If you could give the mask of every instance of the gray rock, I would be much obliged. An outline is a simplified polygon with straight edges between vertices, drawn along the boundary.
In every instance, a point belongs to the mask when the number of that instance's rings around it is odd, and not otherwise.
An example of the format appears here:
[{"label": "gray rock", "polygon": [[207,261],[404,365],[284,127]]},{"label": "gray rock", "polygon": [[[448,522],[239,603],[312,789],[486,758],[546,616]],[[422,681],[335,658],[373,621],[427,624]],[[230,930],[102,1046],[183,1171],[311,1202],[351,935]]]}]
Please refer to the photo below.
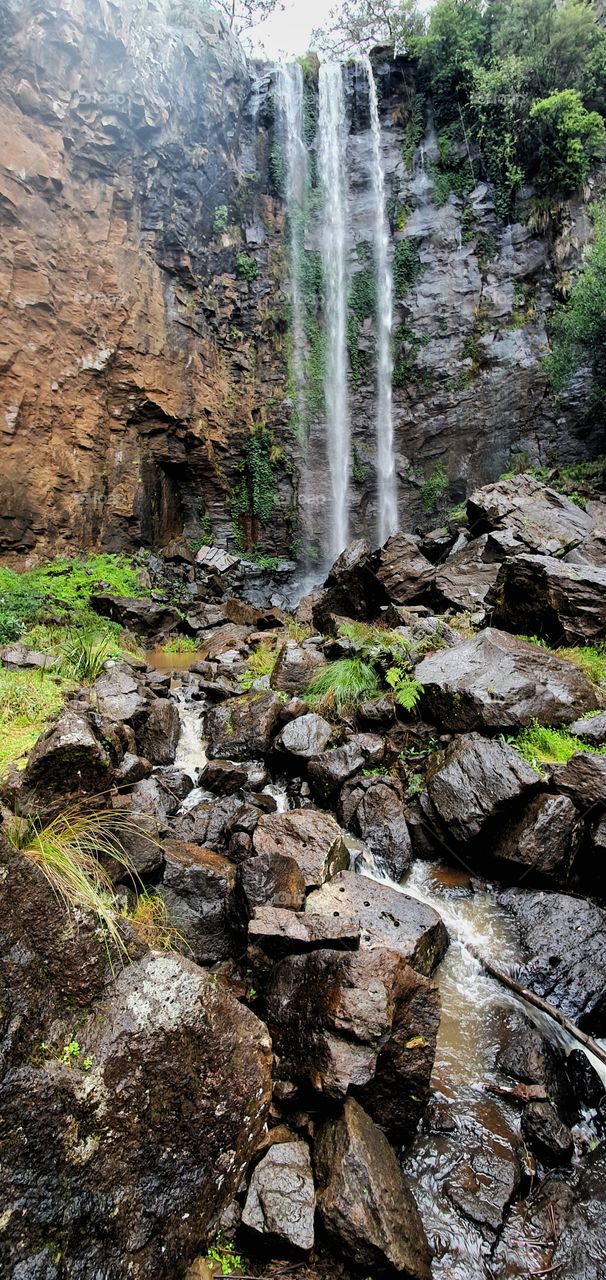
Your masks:
[{"label": "gray rock", "polygon": [[231,833],[243,808],[242,798],[236,795],[230,795],[211,802],[203,802],[177,816],[170,824],[171,835],[179,841],[192,842],[202,845],[216,851],[224,851],[227,847]]},{"label": "gray rock", "polygon": [[578,720],[568,726],[568,731],[576,737],[592,745],[603,745],[606,741],[606,712],[600,712],[599,714]]},{"label": "gray rock", "polygon": [[164,847],[165,862],[162,882],[157,891],[165,903],[171,925],[177,929],[192,957],[202,964],[211,964],[230,957],[234,952],[236,941],[236,912],[234,900],[236,869],[227,859],[194,845],[168,840]]},{"label": "gray rock", "polygon": [[305,879],[296,861],[291,857],[275,852],[267,852],[247,859],[238,867],[238,882],[248,915],[252,916],[255,908],[267,905],[297,911],[302,908],[305,897]]},{"label": "gray rock", "polygon": [[493,619],[497,625],[525,634],[540,634],[558,643],[570,645],[589,644],[601,640],[606,632],[606,567],[577,566],[549,557],[522,555],[507,561],[501,566],[495,587]]},{"label": "gray rock", "polygon": [[286,640],[279,652],[271,677],[271,687],[293,695],[304,695],[311,680],[318,670],[326,664],[326,660],[316,646],[310,645],[301,645],[293,640]]},{"label": "gray rock", "polygon": [[540,777],[509,744],[483,738],[479,733],[460,736],[448,747],[444,755],[428,774],[426,795],[421,799],[428,820],[437,819],[449,839],[463,844],[478,836],[488,821],[514,801],[538,785]]},{"label": "gray rock", "polygon": [[209,758],[222,758],[237,761],[245,761],[268,753],[281,715],[282,705],[279,697],[272,692],[250,694],[238,699],[232,699],[210,709],[206,717],[205,734],[210,742],[207,751]]},{"label": "gray rock", "polygon": [[281,813],[262,815],[253,835],[253,846],[257,854],[281,854],[293,859],[300,868],[307,889],[319,886],[339,871],[349,867],[350,857],[343,840],[340,828],[332,816],[314,809],[296,809]]},{"label": "gray rock", "polygon": [[571,875],[581,836],[581,826],[578,819],[578,813],[572,801],[565,795],[542,794],[531,798],[521,815],[505,823],[491,848],[492,857],[506,863],[508,868],[516,867],[525,874],[531,872],[536,879],[564,887]]},{"label": "gray rock", "polygon": [[119,623],[124,629],[152,639],[165,636],[179,627],[181,619],[178,611],[173,607],[150,600],[116,596],[106,593],[99,593],[91,595],[91,606],[99,614]]},{"label": "gray rock", "polygon": [[3,665],[9,669],[18,669],[39,668],[43,670],[49,670],[56,666],[59,661],[58,656],[39,651],[21,642],[17,642],[5,646],[0,649],[0,658]]},{"label": "gray rock", "polygon": [[383,778],[359,779],[359,785],[352,784],[347,799],[347,825],[361,838],[392,880],[400,881],[410,866],[412,858],[412,847],[406,819],[401,785],[396,780],[387,776]]},{"label": "gray rock", "polygon": [[433,584],[435,577],[435,568],[421,551],[418,540],[410,534],[398,532],[389,539],[377,554],[377,561],[375,569],[376,576],[383,587],[389,601],[397,605],[402,605],[427,595]]},{"label": "gray rock", "polygon": [[315,1190],[308,1145],[302,1141],[273,1144],[254,1170],[242,1215],[242,1223],[260,1234],[274,1236],[303,1251],[309,1251],[314,1244]]},{"label": "gray rock", "polygon": [[150,705],[148,701],[139,691],[138,683],[132,674],[117,668],[112,668],[104,673],[94,684],[91,693],[101,714],[114,721],[123,721],[132,725],[142,719]]},{"label": "gray rock", "polygon": [[310,760],[308,768],[308,776],[315,795],[323,802],[330,801],[346,781],[366,766],[380,761],[384,754],[384,743],[381,737],[371,734],[357,734],[342,746],[338,747]]},{"label": "gray rock", "polygon": [[174,763],[180,732],[180,719],[177,705],[171,700],[155,698],[151,704],[147,716],[142,724],[136,729],[137,745],[140,753],[155,764],[164,765]]},{"label": "gray rock", "polygon": [[248,926],[249,952],[251,946],[273,960],[282,959],[285,955],[303,953],[316,949],[333,946],[339,950],[356,950],[359,946],[361,930],[361,925],[352,918],[295,912],[291,910],[269,906],[256,907]]},{"label": "gray rock", "polygon": [[117,784],[125,786],[131,785],[144,779],[150,775],[152,771],[152,766],[150,762],[141,757],[127,751],[115,772],[115,779]]},{"label": "gray rock", "polygon": [[574,1151],[574,1142],[572,1132],[561,1120],[552,1104],[546,1100],[533,1100],[524,1107],[521,1119],[521,1129],[526,1141],[544,1165],[559,1165],[568,1163],[571,1159]]},{"label": "gray rock", "polygon": [[483,609],[488,595],[495,585],[499,570],[499,564],[492,558],[486,559],[489,537],[485,536],[475,539],[449,556],[447,560],[437,567],[435,581],[436,588],[449,604],[453,604],[460,608],[474,612],[479,609]]},{"label": "gray rock", "polygon": [[53,726],[40,736],[31,753],[22,780],[28,790],[34,790],[41,795],[56,794],[64,795],[72,792],[85,791],[93,794],[105,792],[108,788],[112,775],[109,756],[95,735],[84,712],[79,712],[76,706],[68,706]]},{"label": "gray rock", "polygon": [[595,525],[592,517],[568,499],[528,475],[521,474],[485,487],[473,493],[466,504],[470,527],[480,532],[504,529],[510,530],[527,548],[542,555],[558,555],[577,545],[590,535]]},{"label": "gray rock", "polygon": [[434,718],[441,727],[458,732],[476,728],[499,729],[522,728],[535,721],[545,725],[566,724],[581,711],[594,709],[599,704],[595,692],[578,667],[537,646],[495,629],[489,628],[453,649],[439,651],[425,658],[415,669],[415,677],[424,686],[423,707],[426,715]]},{"label": "gray rock", "polygon": [[370,1269],[389,1267],[397,1274],[420,1280],[428,1280],[431,1274],[429,1249],[420,1215],[393,1151],[383,1133],[353,1098],[347,1098],[339,1118],[322,1126],[314,1142],[314,1163],[318,1180],[318,1212],[323,1227],[340,1253],[342,1249],[355,1265]]},{"label": "gray rock", "polygon": [[356,919],[362,930],[361,947],[386,946],[402,956],[410,965],[423,974],[431,974],[445,953],[448,945],[448,937],[442,918],[430,907],[385,884],[351,872],[343,871],[317,891],[310,894],[306,902],[306,911],[336,918]]},{"label": "gray rock", "polygon": [[308,713],[292,720],[283,728],[277,740],[276,744],[293,756],[304,759],[309,759],[322,753],[328,742],[333,732],[332,726],[322,717],[314,713]]},{"label": "gray rock", "polygon": [[567,764],[554,769],[554,780],[558,790],[571,797],[581,809],[586,810],[594,806],[606,808],[606,757],[586,752],[579,752],[572,756]]}]

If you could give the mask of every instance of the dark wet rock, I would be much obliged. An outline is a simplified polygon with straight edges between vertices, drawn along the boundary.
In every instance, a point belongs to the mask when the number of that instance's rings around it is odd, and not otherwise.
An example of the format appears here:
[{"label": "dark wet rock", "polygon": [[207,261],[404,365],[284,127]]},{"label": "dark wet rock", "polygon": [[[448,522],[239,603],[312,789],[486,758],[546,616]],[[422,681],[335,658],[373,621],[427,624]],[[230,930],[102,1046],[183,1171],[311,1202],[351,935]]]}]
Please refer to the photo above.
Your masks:
[{"label": "dark wet rock", "polygon": [[291,910],[269,906],[256,907],[248,926],[249,954],[251,946],[273,962],[285,956],[333,946],[338,950],[355,950],[359,947],[361,926],[354,918],[328,916],[295,912]]},{"label": "dark wet rock", "polygon": [[571,757],[567,764],[554,769],[554,781],[559,791],[569,795],[582,810],[586,811],[595,806],[606,808],[606,756],[597,755],[586,752],[580,752]]},{"label": "dark wet rock", "polygon": [[202,770],[199,779],[200,786],[224,795],[231,795],[246,787],[248,780],[248,769],[246,765],[239,765],[229,760],[214,759],[208,761]]},{"label": "dark wet rock", "polygon": [[428,1280],[431,1274],[429,1250],[421,1218],[410,1190],[402,1174],[395,1155],[383,1133],[352,1097],[348,1098],[338,1119],[327,1123],[320,1129],[314,1144],[314,1163],[318,1184],[318,1211],[322,1226],[338,1251],[343,1250],[356,1266],[381,1270],[387,1266],[397,1274],[420,1280]]},{"label": "dark wet rock", "polygon": [[148,701],[139,691],[139,684],[133,674],[115,667],[105,672],[95,683],[91,692],[101,715],[113,721],[124,721],[130,724],[134,724],[143,718],[150,705]]},{"label": "dark wet rock", "polygon": [[389,539],[377,554],[375,569],[376,577],[382,585],[389,600],[397,605],[402,605],[425,596],[431,589],[435,576],[434,567],[420,549],[419,540],[410,534],[398,532]]},{"label": "dark wet rock", "polygon": [[39,738],[30,755],[23,777],[24,787],[41,795],[65,794],[78,792],[101,793],[108,789],[112,775],[109,757],[103,745],[96,737],[84,712],[79,712],[75,706],[68,706],[53,726]]},{"label": "dark wet rock", "polygon": [[343,840],[340,828],[332,816],[314,809],[294,809],[287,812],[265,815],[260,818],[253,837],[253,846],[257,854],[281,854],[293,859],[300,868],[307,889],[319,886],[339,871],[349,867],[349,854]]},{"label": "dark wet rock", "polygon": [[594,690],[576,666],[539,647],[491,627],[453,649],[440,651],[427,657],[416,667],[415,676],[424,687],[423,710],[443,728],[457,732],[480,728],[493,730],[523,728],[535,721],[545,725],[566,724],[581,711],[593,709],[599,704]]},{"label": "dark wet rock", "polygon": [[155,699],[149,706],[149,711],[144,721],[136,730],[137,744],[140,753],[155,764],[165,765],[174,763],[180,732],[180,719],[177,705],[173,702],[165,699]]},{"label": "dark wet rock", "polygon": [[560,1268],[553,1273],[569,1280],[603,1280],[604,1270],[604,1223],[606,1216],[606,1144],[601,1144],[599,1148],[589,1156],[581,1168],[575,1181],[575,1195],[570,1219],[558,1235],[551,1265]]},{"label": "dark wet rock", "polygon": [[566,795],[541,794],[531,798],[520,815],[509,822],[506,817],[495,842],[491,847],[491,856],[505,864],[507,871],[516,868],[525,875],[530,871],[535,879],[563,886],[570,878],[580,842],[582,829],[576,807]]},{"label": "dark wet rock", "polygon": [[520,1083],[543,1086],[548,1099],[560,1110],[565,1110],[568,1105],[570,1091],[564,1053],[558,1046],[547,1039],[530,1019],[516,1009],[508,1009],[503,1013],[502,1028],[504,1044],[497,1055],[496,1064],[499,1070]]},{"label": "dark wet rock", "polygon": [[568,499],[528,475],[521,474],[485,487],[474,492],[467,502],[469,526],[479,533],[495,530],[508,530],[529,549],[545,556],[556,556],[581,543],[591,534],[595,524],[592,517]]},{"label": "dark wet rock", "polygon": [[[515,1204],[511,1208],[493,1254],[492,1274],[495,1280],[529,1280],[532,1275],[559,1276],[560,1270],[551,1270],[555,1244],[571,1220],[575,1195],[573,1187],[559,1178],[547,1177],[538,1183],[528,1198]],[[561,1274],[567,1278],[570,1273],[567,1271]]]},{"label": "dark wet rock", "polygon": [[420,972],[427,975],[431,974],[445,953],[448,945],[448,935],[443,922],[436,911],[386,884],[344,870],[320,889],[310,894],[306,904],[306,911],[331,916],[336,919],[342,916],[355,919],[362,928],[362,947],[384,946],[397,952]]},{"label": "dark wet rock", "polygon": [[314,626],[321,632],[328,632],[331,628],[331,620],[334,615],[361,618],[375,616],[379,596],[381,604],[386,598],[372,570],[372,558],[368,542],[362,538],[355,541],[343,551],[330,569],[323,589],[313,593],[307,613],[311,612]]},{"label": "dark wet rock", "polygon": [[412,847],[407,825],[401,784],[387,775],[385,778],[361,778],[344,789],[348,792],[346,798],[341,797],[343,812],[347,812],[347,826],[360,837],[391,878],[399,882],[411,865]]},{"label": "dark wet rock", "polygon": [[318,1092],[332,1098],[343,1098],[351,1087],[374,1119],[399,1141],[413,1132],[428,1096],[439,1017],[439,997],[434,984],[416,972],[397,953],[378,947],[374,950],[346,952],[325,949],[285,958],[271,971],[266,990],[266,1018],[280,1062],[280,1075],[294,1082],[307,1082]]},{"label": "dark wet rock", "polygon": [[601,712],[596,715],[583,718],[574,722],[568,727],[568,731],[574,736],[591,745],[603,745],[606,741],[606,712]]},{"label": "dark wet rock", "polygon": [[181,619],[178,611],[171,606],[155,602],[150,599],[139,599],[99,593],[91,596],[91,606],[100,615],[118,623],[125,629],[148,638],[162,637],[179,628]]},{"label": "dark wet rock", "polygon": [[112,798],[112,807],[119,816],[116,831],[120,846],[126,856],[128,868],[117,873],[118,878],[128,878],[128,872],[132,870],[138,877],[155,875],[163,866],[163,838],[167,829],[167,820],[159,795],[150,790],[138,796],[119,794]]},{"label": "dark wet rock", "polygon": [[276,608],[257,607],[239,598],[232,596],[222,601],[222,608],[226,619],[230,622],[241,625],[252,627],[259,631],[271,630],[277,627],[281,628],[286,619],[286,615],[280,610]]},{"label": "dark wet rock", "polygon": [[493,620],[497,625],[523,634],[540,634],[555,642],[569,645],[588,644],[601,640],[606,632],[606,567],[577,566],[547,557],[520,555],[506,562],[501,566],[495,587]]},{"label": "dark wet rock", "polygon": [[235,794],[210,802],[203,802],[177,816],[171,823],[171,835],[177,840],[196,843],[214,850],[223,851],[227,846],[230,834],[242,809],[242,799]]},{"label": "dark wet rock", "polygon": [[460,608],[474,612],[483,609],[488,595],[495,585],[499,569],[499,564],[490,552],[488,534],[470,542],[449,556],[445,562],[437,567],[435,577],[435,588],[447,602]]},{"label": "dark wet rock", "polygon": [[569,1128],[562,1122],[550,1101],[534,1100],[525,1105],[521,1119],[521,1127],[525,1140],[542,1163],[549,1166],[568,1163],[573,1155],[574,1147],[573,1136]]},{"label": "dark wet rock", "polygon": [[277,739],[276,744],[291,755],[303,759],[308,759],[319,755],[323,752],[333,733],[333,728],[323,717],[314,713],[307,713],[290,721],[285,725]]},{"label": "dark wet rock", "polygon": [[286,640],[280,650],[272,673],[270,682],[273,689],[280,690],[291,695],[304,695],[311,680],[320,668],[327,664],[320,650],[314,645],[302,645],[293,640]]},{"label": "dark wet rock", "polygon": [[152,669],[145,673],[145,684],[155,696],[162,697],[169,697],[172,675],[170,671],[165,671]]},{"label": "dark wet rock", "polygon": [[150,775],[152,771],[152,764],[147,760],[130,752],[126,752],[117,768],[115,770],[115,781],[118,786],[126,786],[131,785],[144,779]]},{"label": "dark wet rock", "polygon": [[310,760],[308,768],[308,776],[315,795],[323,802],[330,801],[348,779],[352,777],[363,768],[372,766],[380,761],[384,755],[384,742],[377,734],[357,734],[341,746],[325,752],[321,755]]},{"label": "dark wet rock", "polygon": [[424,810],[429,821],[438,820],[450,840],[463,843],[478,836],[488,821],[510,804],[538,785],[539,776],[512,747],[505,743],[486,739],[476,732],[456,738],[430,772],[428,776]]},{"label": "dark wet rock", "polygon": [[58,664],[59,658],[55,655],[41,652],[21,642],[16,642],[0,648],[0,659],[3,665],[9,669],[26,669],[39,668],[43,670],[50,670]]},{"label": "dark wet rock", "polygon": [[[2,1271],[7,1276],[58,1276],[53,1258],[60,1252],[62,1273],[67,1277],[124,1275],[125,1260],[135,1253],[140,1280],[171,1280],[185,1268],[223,1208],[232,1200],[266,1123],[271,1093],[271,1045],[264,1024],[184,956],[138,951],[139,958],[110,974],[104,943],[95,931],[95,921],[82,918],[77,932],[39,872],[23,856],[3,851],[0,884],[0,965],[5,1017],[1,1079],[4,1171]],[[63,1066],[57,1056],[76,1031],[81,1050],[79,1061]],[[89,1070],[79,1063],[90,1057]]]},{"label": "dark wet rock", "polygon": [[465,1147],[453,1170],[444,1181],[444,1191],[452,1202],[467,1218],[489,1232],[497,1232],[502,1223],[505,1212],[513,1198],[520,1182],[521,1170],[517,1154],[506,1137],[500,1137],[498,1128],[494,1134],[484,1132],[477,1145],[471,1145],[471,1135],[466,1135]]},{"label": "dark wet rock", "polygon": [[234,894],[236,879],[236,869],[227,859],[193,844],[167,841],[164,846],[165,862],[162,883],[157,890],[167,908],[170,924],[179,931],[192,958],[203,964],[212,964],[233,955],[235,940],[235,919]]},{"label": "dark wet rock", "polygon": [[238,882],[248,915],[252,916],[255,909],[266,905],[297,911],[302,908],[305,898],[305,882],[303,874],[295,860],[291,857],[275,852],[269,852],[248,858],[238,867]]},{"label": "dark wet rock", "polygon": [[254,1169],[242,1215],[242,1223],[260,1234],[273,1236],[300,1250],[309,1251],[314,1243],[315,1190],[308,1145],[301,1140],[273,1144]]},{"label": "dark wet rock", "polygon": [[582,1049],[574,1049],[567,1055],[565,1067],[573,1104],[573,1114],[575,1119],[581,1119],[584,1111],[592,1113],[594,1125],[602,1136],[606,1136],[606,1089],[599,1075]]},{"label": "dark wet rock", "polygon": [[564,1014],[583,1029],[594,1035],[603,1035],[606,1031],[606,951],[604,947],[606,924],[606,911],[593,903],[561,893],[528,891],[515,888],[501,892],[498,900],[513,916],[523,949],[525,960],[516,976],[518,981],[558,1007]]},{"label": "dark wet rock", "polygon": [[209,709],[206,718],[205,733],[210,743],[207,750],[209,758],[223,758],[238,761],[248,760],[268,753],[280,719],[282,704],[280,698],[272,692],[250,694]]},{"label": "dark wet rock", "polygon": [[189,795],[193,788],[193,781],[188,772],[173,765],[159,766],[154,771],[154,775],[157,779],[161,787],[167,789],[173,796],[182,801]]}]

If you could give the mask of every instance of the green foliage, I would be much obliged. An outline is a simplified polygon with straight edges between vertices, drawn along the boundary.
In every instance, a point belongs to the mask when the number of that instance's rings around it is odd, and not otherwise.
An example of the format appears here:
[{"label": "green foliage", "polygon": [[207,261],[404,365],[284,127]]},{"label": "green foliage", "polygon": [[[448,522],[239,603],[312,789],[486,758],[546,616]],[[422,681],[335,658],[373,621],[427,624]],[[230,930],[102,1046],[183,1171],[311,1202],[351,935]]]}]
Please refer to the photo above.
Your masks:
[{"label": "green foliage", "polygon": [[277,195],[283,198],[285,194],[287,174],[286,161],[283,150],[277,142],[274,142],[271,149],[269,160],[269,173],[274,188]]},{"label": "green foliage", "polygon": [[193,653],[197,651],[198,647],[198,643],[194,637],[181,635],[177,635],[168,640],[163,647],[163,652],[167,654]]},{"label": "green foliage", "polygon": [[[416,93],[408,99],[405,105],[405,120],[399,119],[398,123],[404,126],[404,138],[402,148],[402,154],[405,165],[409,171],[412,167],[414,154],[422,139],[425,126],[425,99],[423,94]],[[396,230],[403,230],[403,227],[396,226]]]},{"label": "green foliage", "polygon": [[595,754],[606,754],[606,747],[592,747],[565,730],[545,727],[535,722],[519,734],[508,739],[528,763],[540,772],[542,765],[566,763],[576,752],[589,752]]},{"label": "green foliage", "polygon": [[113,636],[109,633],[74,628],[69,631],[65,639],[63,650],[65,660],[68,669],[79,682],[92,683],[99,677],[107,660],[111,656],[113,649]]},{"label": "green foliage", "polygon": [[218,1233],[213,1244],[209,1247],[206,1258],[207,1264],[212,1272],[218,1264],[221,1275],[228,1276],[242,1269],[244,1264],[241,1256],[236,1253],[232,1244],[224,1239],[221,1233]]},{"label": "green foliage", "polygon": [[271,675],[276,664],[277,654],[276,645],[261,645],[250,655],[246,669],[239,677],[240,689],[245,692],[250,690],[256,680],[262,677]]},{"label": "green foliage", "polygon": [[436,466],[420,487],[420,495],[423,508],[428,514],[437,510],[440,506],[444,497],[447,492],[449,483],[447,474],[441,461]]},{"label": "green foliage", "polygon": [[90,597],[97,589],[121,596],[148,596],[150,590],[141,586],[140,569],[127,557],[104,554],[96,554],[73,560],[59,558],[31,570],[20,573],[0,566],[0,619],[7,614],[17,619],[22,629],[49,614],[62,621],[83,620],[85,614],[98,625],[98,617],[90,608]]},{"label": "green foliage", "polygon": [[396,299],[403,299],[412,287],[421,273],[422,268],[416,247],[411,239],[405,238],[397,242],[395,247],[393,265],[393,276],[394,294]]},{"label": "green foliage", "polygon": [[387,658],[390,662],[395,655],[401,659],[408,652],[410,647],[407,638],[397,630],[357,621],[353,621],[340,624],[338,631],[339,636],[350,641],[356,650],[363,657],[374,661]]},{"label": "green foliage", "polygon": [[258,273],[258,268],[256,260],[250,255],[243,251],[237,254],[235,263],[236,275],[241,279],[250,283],[257,279]]},{"label": "green foliage", "polygon": [[18,760],[32,748],[37,739],[61,708],[67,694],[73,686],[67,679],[44,673],[38,669],[11,671],[0,667],[0,776],[4,774],[8,765]]},{"label": "green foliage", "polygon": [[592,209],[595,230],[594,239],[586,254],[583,268],[577,281],[573,286],[566,304],[557,311],[552,322],[552,352],[545,362],[549,381],[556,390],[563,390],[572,377],[584,366],[591,370],[594,384],[593,393],[595,398],[602,401],[606,393],[606,202]]},{"label": "green foliage", "polygon": [[225,205],[220,205],[216,207],[214,214],[212,227],[213,233],[218,234],[225,232],[228,224],[228,207]]},{"label": "green foliage", "polygon": [[540,192],[556,193],[564,196],[572,194],[588,177],[590,161],[604,154],[606,134],[603,118],[596,112],[587,112],[576,90],[566,89],[535,102],[530,111],[530,118],[533,124],[533,156],[535,160],[537,185]]},{"label": "green foliage", "polygon": [[360,329],[365,319],[376,316],[376,285],[373,272],[369,268],[364,268],[353,275],[350,288],[347,324],[347,342],[352,382],[356,389],[360,384],[364,367],[364,358],[359,345]]},{"label": "green foliage", "polygon": [[244,453],[244,457],[237,465],[236,469],[237,480],[232,491],[230,509],[236,545],[244,551],[242,519],[246,517],[255,517],[264,527],[268,524],[273,513],[277,499],[275,472],[276,459],[271,434],[264,426],[259,429],[249,438]]},{"label": "green foliage", "polygon": [[352,713],[363,703],[377,696],[380,691],[379,679],[373,666],[359,657],[336,660],[321,668],[311,680],[306,693],[306,698],[311,704],[340,713]]},{"label": "green foliage", "polygon": [[387,683],[393,691],[396,703],[407,711],[412,711],[416,706],[423,691],[423,686],[399,665],[395,665],[387,670],[385,677]]},{"label": "green foliage", "polygon": [[363,485],[366,475],[366,468],[362,459],[360,450],[358,445],[354,443],[352,450],[352,476],[353,480],[356,485]]},{"label": "green foliage", "polygon": [[124,910],[122,914],[143,943],[154,950],[188,952],[190,949],[182,933],[171,924],[168,909],[163,899],[154,891],[142,890],[139,894],[135,905],[132,911]]}]

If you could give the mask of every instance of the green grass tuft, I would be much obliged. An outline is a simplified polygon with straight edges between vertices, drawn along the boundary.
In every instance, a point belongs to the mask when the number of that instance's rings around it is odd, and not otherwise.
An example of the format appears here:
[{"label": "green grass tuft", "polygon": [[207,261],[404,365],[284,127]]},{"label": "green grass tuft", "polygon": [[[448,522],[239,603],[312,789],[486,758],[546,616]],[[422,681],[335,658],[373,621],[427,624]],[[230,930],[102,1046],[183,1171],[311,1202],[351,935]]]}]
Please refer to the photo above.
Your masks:
[{"label": "green grass tuft", "polygon": [[339,712],[350,712],[356,710],[361,704],[378,696],[380,692],[380,683],[376,672],[372,666],[361,658],[341,659],[325,665],[311,680],[306,693],[307,700],[314,705]]},{"label": "green grass tuft", "polygon": [[68,692],[73,689],[73,681],[34,669],[11,671],[0,667],[0,777],[4,775],[8,766],[27,754],[53,718],[60,711]]},{"label": "green grass tuft", "polygon": [[507,739],[530,765],[539,771],[543,764],[566,764],[573,755],[579,752],[589,752],[593,754],[606,754],[606,747],[592,747],[564,729],[558,729],[540,726],[536,721],[518,735]]}]

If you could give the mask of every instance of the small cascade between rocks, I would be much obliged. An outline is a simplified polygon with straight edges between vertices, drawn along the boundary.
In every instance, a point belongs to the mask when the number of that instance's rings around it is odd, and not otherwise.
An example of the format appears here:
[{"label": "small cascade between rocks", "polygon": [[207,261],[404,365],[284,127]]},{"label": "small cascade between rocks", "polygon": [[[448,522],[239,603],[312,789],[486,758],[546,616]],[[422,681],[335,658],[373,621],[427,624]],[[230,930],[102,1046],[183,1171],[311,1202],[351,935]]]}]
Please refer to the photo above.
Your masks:
[{"label": "small cascade between rocks", "polygon": [[319,91],[318,158],[322,205],[321,243],[325,296],[325,345],[326,355],[325,394],[328,455],[332,498],[329,533],[329,553],[333,561],[349,542],[349,481],[351,466],[351,450],[347,382],[347,312],[348,260],[346,150],[347,135],[343,67],[341,63],[321,63],[319,71]]},{"label": "small cascade between rocks", "polygon": [[393,315],[393,280],[390,256],[390,237],[385,204],[385,185],[382,153],[381,130],[376,85],[370,60],[366,57],[363,62],[368,85],[372,142],[371,186],[373,201],[375,281],[376,285],[377,352],[376,446],[377,450],[377,545],[382,545],[398,526],[397,480],[394,447],[393,411],[393,368],[392,345]]},{"label": "small cascade between rocks", "polygon": [[304,207],[307,178],[307,150],[305,144],[303,126],[303,74],[298,62],[278,66],[276,80],[277,93],[281,118],[286,175],[285,180],[285,198],[288,223],[288,238],[292,318],[292,367],[294,378],[298,428],[302,432],[305,422],[305,360],[306,348],[304,322],[305,316],[302,289],[302,277],[304,242]]}]

